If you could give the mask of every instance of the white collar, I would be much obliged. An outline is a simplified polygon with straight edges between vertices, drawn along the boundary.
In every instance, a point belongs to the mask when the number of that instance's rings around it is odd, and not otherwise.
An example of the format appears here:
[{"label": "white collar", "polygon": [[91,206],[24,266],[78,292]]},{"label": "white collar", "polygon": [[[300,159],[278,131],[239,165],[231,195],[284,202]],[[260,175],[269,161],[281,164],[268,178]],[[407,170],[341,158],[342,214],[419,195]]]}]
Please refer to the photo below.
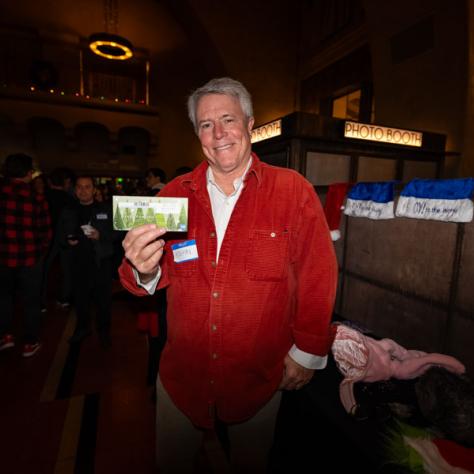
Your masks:
[{"label": "white collar", "polygon": [[[234,191],[231,195],[232,196],[239,190],[252,163],[252,156],[251,156],[247,165],[242,175],[233,181]],[[218,185],[215,181],[214,176],[214,175],[210,166],[209,166],[206,173],[207,185],[212,184],[222,192],[221,188]]]}]

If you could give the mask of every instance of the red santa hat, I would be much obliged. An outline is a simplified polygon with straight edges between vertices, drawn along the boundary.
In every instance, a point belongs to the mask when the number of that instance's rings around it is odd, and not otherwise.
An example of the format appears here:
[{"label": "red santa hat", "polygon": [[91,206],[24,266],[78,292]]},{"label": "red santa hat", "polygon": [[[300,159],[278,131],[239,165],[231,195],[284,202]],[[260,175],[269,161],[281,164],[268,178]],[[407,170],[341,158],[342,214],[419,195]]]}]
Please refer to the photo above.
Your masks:
[{"label": "red santa hat", "polygon": [[337,240],[342,236],[339,230],[344,200],[351,185],[350,183],[334,183],[329,185],[324,206],[324,211],[333,242]]}]

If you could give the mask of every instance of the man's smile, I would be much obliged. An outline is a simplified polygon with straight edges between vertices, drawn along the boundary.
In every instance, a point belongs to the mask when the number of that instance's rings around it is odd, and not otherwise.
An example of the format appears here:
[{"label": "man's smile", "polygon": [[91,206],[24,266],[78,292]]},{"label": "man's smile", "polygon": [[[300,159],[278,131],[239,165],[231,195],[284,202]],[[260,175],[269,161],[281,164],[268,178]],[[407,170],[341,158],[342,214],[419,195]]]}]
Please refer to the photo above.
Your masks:
[{"label": "man's smile", "polygon": [[221,150],[225,150],[233,146],[233,143],[228,144],[222,145],[221,145],[217,147],[214,147],[214,150],[221,151]]}]

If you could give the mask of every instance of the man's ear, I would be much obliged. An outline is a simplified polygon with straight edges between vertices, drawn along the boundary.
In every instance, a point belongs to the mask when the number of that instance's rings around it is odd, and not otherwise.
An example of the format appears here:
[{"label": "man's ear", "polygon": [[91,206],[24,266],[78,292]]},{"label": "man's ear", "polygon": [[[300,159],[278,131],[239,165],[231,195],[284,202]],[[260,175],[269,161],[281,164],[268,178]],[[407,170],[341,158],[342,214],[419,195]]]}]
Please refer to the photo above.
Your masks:
[{"label": "man's ear", "polygon": [[254,121],[254,117],[250,117],[248,120],[248,124],[247,125],[249,133],[251,133],[252,129],[253,129]]}]

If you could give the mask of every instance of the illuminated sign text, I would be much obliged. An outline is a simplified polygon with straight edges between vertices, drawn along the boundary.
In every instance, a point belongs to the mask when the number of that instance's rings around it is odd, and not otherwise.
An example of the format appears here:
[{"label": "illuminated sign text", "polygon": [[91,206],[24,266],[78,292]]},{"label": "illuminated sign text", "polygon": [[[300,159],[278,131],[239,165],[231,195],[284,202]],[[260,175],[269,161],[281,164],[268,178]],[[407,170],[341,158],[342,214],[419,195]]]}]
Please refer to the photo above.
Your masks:
[{"label": "illuminated sign text", "polygon": [[345,124],[344,137],[365,140],[403,145],[417,147],[421,147],[423,134],[419,132],[394,128],[382,127],[382,126],[346,121]]},{"label": "illuminated sign text", "polygon": [[281,129],[281,120],[277,120],[270,123],[263,125],[252,130],[251,135],[251,142],[254,143],[268,139],[273,137],[280,136],[282,132]]}]

